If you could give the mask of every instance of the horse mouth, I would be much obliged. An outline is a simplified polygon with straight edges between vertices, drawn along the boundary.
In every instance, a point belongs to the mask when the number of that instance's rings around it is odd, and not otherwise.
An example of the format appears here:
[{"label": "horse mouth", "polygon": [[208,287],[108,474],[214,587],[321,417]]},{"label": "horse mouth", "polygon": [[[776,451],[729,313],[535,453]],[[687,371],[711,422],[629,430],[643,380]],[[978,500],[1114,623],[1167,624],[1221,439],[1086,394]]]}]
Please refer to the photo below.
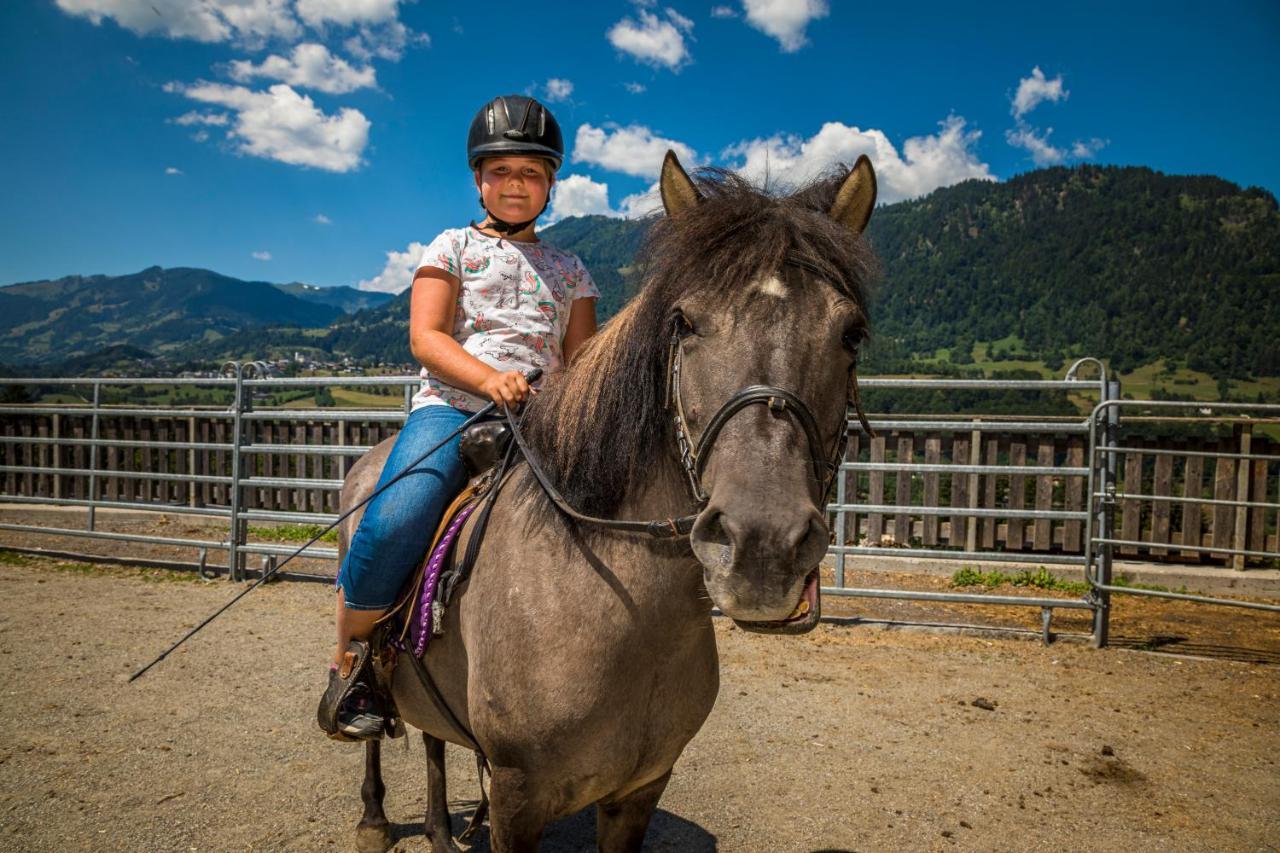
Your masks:
[{"label": "horse mouth", "polygon": [[800,598],[790,615],[780,620],[734,620],[735,624],[744,630],[760,633],[783,634],[802,634],[813,630],[819,622],[821,613],[820,568],[815,568],[806,577]]}]

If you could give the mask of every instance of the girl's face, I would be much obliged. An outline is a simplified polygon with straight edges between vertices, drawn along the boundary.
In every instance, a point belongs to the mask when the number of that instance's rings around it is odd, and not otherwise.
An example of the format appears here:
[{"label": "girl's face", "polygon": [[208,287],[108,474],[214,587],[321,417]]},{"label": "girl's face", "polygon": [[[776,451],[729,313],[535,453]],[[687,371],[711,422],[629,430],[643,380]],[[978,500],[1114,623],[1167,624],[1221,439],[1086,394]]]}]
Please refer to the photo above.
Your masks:
[{"label": "girl's face", "polygon": [[553,181],[547,161],[538,158],[520,157],[499,157],[484,159],[475,173],[475,179],[487,210],[496,217],[508,222],[522,222],[535,218],[544,207]]}]

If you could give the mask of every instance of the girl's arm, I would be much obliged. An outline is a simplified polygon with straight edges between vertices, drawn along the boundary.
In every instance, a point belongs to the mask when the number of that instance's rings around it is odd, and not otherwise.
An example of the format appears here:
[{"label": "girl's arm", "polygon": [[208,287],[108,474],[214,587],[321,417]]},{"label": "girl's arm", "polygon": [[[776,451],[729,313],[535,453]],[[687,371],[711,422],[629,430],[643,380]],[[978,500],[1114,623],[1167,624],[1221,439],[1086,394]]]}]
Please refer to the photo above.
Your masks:
[{"label": "girl's arm", "polygon": [[590,296],[572,300],[570,317],[566,325],[566,331],[562,341],[561,348],[564,359],[566,365],[570,364],[579,346],[597,332],[595,308],[596,298]]},{"label": "girl's arm", "polygon": [[458,278],[439,268],[423,267],[417,271],[412,286],[409,329],[410,347],[413,356],[432,373],[451,385],[495,402],[514,406],[529,394],[529,386],[520,371],[498,371],[471,355],[451,336],[460,283]]}]

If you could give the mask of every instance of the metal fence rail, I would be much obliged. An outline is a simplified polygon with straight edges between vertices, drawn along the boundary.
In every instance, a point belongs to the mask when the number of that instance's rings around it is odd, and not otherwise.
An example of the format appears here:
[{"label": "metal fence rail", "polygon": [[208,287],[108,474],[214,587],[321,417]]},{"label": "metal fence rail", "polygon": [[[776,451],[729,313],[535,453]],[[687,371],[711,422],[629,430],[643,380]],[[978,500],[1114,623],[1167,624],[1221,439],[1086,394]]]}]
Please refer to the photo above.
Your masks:
[{"label": "metal fence rail", "polygon": [[[1140,406],[1152,411],[1195,408],[1197,423],[1220,406],[1122,401],[1119,386],[1094,359],[1081,359],[1059,380],[864,379],[863,388],[1084,393],[1099,400],[1089,417],[1079,419],[1011,417],[958,418],[890,416],[871,420],[880,437],[868,440],[851,420],[849,448],[831,506],[833,583],[822,591],[841,596],[1040,608],[1047,639],[1053,609],[1091,610],[1093,641],[1106,643],[1111,593],[1151,594],[1112,583],[1112,561],[1119,552],[1147,557],[1211,555],[1244,569],[1247,561],[1280,559],[1276,518],[1280,504],[1269,499],[1270,470],[1280,471],[1280,456],[1266,440],[1218,449],[1137,445],[1121,437],[1120,411]],[[198,548],[202,570],[209,551],[227,552],[228,575],[243,579],[249,555],[262,557],[264,570],[295,546],[249,541],[250,522],[328,524],[337,517],[337,496],[350,463],[396,430],[407,413],[416,377],[268,377],[263,364],[230,362],[221,377],[176,379],[0,379],[0,385],[90,386],[93,405],[0,405],[0,501],[87,508],[85,529],[0,524],[0,530]],[[848,586],[848,557],[888,557],[1038,564],[1078,568],[1091,589],[1083,598],[997,595]],[[97,530],[97,508],[159,512],[219,518],[228,525],[225,539],[210,540]],[[401,386],[404,405],[391,409],[288,409],[260,407],[272,389]],[[135,386],[212,386],[230,393],[226,407],[104,406],[104,388]],[[1231,406],[1230,410],[1280,418],[1280,406]],[[311,546],[305,556],[335,560],[336,548]],[[1169,593],[1165,597],[1217,604],[1228,600]],[[1076,373],[1088,363],[1097,370],[1097,379],[1079,379]],[[1217,464],[1211,484],[1201,484],[1207,466]],[[1183,494],[1174,494],[1172,482],[1184,483]],[[1260,611],[1280,608],[1244,603]]]}]

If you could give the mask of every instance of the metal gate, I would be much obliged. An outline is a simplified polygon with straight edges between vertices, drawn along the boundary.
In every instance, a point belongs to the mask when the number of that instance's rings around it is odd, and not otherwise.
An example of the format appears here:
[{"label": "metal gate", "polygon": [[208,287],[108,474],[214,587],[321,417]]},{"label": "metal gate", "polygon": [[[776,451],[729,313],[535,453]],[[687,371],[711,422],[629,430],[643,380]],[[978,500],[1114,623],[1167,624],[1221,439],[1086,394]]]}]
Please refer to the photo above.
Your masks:
[{"label": "metal gate", "polygon": [[[1268,500],[1278,479],[1271,471],[1280,471],[1280,455],[1252,452],[1252,428],[1255,423],[1280,424],[1280,405],[1107,399],[1099,403],[1089,419],[1089,517],[1084,567],[1096,610],[1094,644],[1101,647],[1108,642],[1110,598],[1114,594],[1127,594],[1280,613],[1278,605],[1168,591],[1114,585],[1111,566],[1118,547],[1151,554],[1167,544],[1118,536],[1115,517],[1118,502],[1140,513],[1142,504],[1152,504],[1164,518],[1167,530],[1170,506],[1183,507],[1184,523],[1182,541],[1175,544],[1177,552],[1232,555],[1235,569],[1244,570],[1248,560],[1263,561],[1280,566],[1280,531],[1277,524],[1280,502]],[[1148,421],[1187,425],[1243,424],[1238,452],[1174,450],[1144,447],[1124,440],[1120,432],[1121,411],[1139,410]],[[1200,476],[1184,476],[1181,495],[1173,494],[1173,456],[1219,463],[1220,473],[1213,498],[1204,497]],[[1228,521],[1219,527],[1231,530],[1229,539],[1215,528],[1213,541],[1206,545],[1200,535],[1198,508],[1208,506]],[[1154,471],[1150,490],[1146,489],[1142,457],[1154,457]],[[1185,523],[1186,513],[1197,512],[1194,531]],[[1120,481],[1121,463],[1125,473]]]}]

